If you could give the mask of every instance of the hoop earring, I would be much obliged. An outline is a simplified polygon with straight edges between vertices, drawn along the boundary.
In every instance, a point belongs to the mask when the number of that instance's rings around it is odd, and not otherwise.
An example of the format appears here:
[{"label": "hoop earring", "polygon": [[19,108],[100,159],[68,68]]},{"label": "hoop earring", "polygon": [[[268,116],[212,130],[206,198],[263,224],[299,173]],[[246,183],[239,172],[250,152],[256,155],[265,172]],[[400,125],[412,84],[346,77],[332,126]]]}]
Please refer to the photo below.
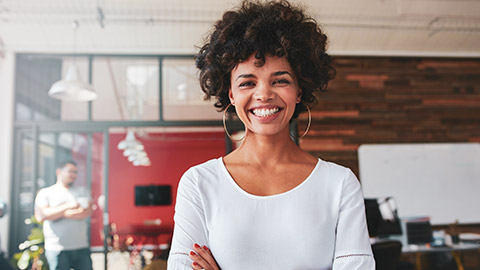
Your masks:
[{"label": "hoop earring", "polygon": [[300,138],[303,138],[308,132],[310,128],[311,124],[311,112],[309,106],[307,104],[303,104],[306,106],[308,113],[308,124],[306,129],[302,136],[298,137]]},{"label": "hoop earring", "polygon": [[244,139],[245,138],[245,134],[242,138],[238,139],[233,139],[233,138],[228,131],[226,124],[226,116],[228,109],[232,104],[231,103],[225,108],[223,116],[223,124],[224,130],[226,134],[230,139],[230,140],[235,141],[240,141]]}]

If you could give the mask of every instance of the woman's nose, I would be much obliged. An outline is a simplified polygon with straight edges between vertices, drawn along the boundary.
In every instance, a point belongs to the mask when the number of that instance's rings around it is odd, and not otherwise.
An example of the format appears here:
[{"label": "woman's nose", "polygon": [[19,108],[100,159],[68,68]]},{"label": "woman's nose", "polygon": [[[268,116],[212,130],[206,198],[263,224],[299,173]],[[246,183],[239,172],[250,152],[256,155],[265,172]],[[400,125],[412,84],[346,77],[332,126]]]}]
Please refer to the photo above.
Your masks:
[{"label": "woman's nose", "polygon": [[257,85],[257,88],[254,94],[254,98],[261,101],[266,101],[271,100],[273,99],[275,94],[270,85],[262,83]]}]

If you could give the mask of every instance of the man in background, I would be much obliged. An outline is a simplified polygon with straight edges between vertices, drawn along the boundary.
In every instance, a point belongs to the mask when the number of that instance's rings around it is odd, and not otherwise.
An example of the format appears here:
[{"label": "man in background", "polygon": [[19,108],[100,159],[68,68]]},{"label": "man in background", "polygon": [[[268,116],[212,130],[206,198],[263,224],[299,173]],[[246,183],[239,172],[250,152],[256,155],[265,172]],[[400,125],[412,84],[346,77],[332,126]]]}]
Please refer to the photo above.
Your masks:
[{"label": "man in background", "polygon": [[60,163],[56,170],[56,174],[57,180],[55,184],[49,187],[41,189],[36,196],[35,205],[35,216],[38,221],[43,221],[43,229],[45,241],[45,255],[51,270],[69,270],[72,268],[78,270],[92,270],[92,265],[90,254],[88,235],[88,218],[92,212],[92,205],[89,194],[85,188],[72,186],[78,174],[76,163],[72,161],[68,161]]}]

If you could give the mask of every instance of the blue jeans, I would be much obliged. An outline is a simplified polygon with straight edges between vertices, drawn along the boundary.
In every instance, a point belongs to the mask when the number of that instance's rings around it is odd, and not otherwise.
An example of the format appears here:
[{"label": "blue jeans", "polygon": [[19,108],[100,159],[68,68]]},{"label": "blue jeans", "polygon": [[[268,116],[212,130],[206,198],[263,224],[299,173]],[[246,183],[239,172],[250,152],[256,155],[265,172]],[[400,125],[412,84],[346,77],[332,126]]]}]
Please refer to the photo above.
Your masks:
[{"label": "blue jeans", "polygon": [[72,269],[79,270],[92,270],[92,263],[90,255],[90,251],[88,247],[83,249],[70,250],[58,251],[51,251],[45,250],[45,256],[48,262],[50,270],[68,270]]}]

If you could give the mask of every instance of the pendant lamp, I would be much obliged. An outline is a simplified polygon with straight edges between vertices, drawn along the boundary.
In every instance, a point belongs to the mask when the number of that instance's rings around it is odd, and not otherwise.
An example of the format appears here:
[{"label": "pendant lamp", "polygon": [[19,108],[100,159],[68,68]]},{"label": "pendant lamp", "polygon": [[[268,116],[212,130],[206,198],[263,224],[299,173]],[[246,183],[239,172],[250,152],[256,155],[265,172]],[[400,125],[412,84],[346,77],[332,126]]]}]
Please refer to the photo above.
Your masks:
[{"label": "pendant lamp", "polygon": [[143,150],[144,148],[140,141],[136,140],[135,135],[133,130],[129,130],[127,133],[126,137],[124,140],[120,141],[117,147],[120,150],[134,149],[137,150]]},{"label": "pendant lamp", "polygon": [[[48,95],[53,98],[65,101],[91,101],[97,98],[97,94],[93,87],[89,84],[81,80],[80,78],[78,69],[74,60],[74,63],[68,67],[67,71],[63,80],[58,81],[53,84],[48,92]],[[74,55],[76,52],[76,35],[79,25],[78,21],[74,21],[74,38],[73,42],[74,48]]]},{"label": "pendant lamp", "polygon": [[80,80],[78,69],[76,65],[72,64],[73,65],[69,66],[64,79],[57,82],[53,84],[48,93],[49,96],[53,98],[65,101],[89,101],[93,100],[97,98],[97,94],[91,85],[87,83]]},{"label": "pendant lamp", "polygon": [[128,161],[132,162],[134,166],[151,166],[151,162],[147,154],[144,150],[143,144],[135,138],[135,134],[134,130],[128,130],[125,140],[120,141],[117,147],[120,150],[124,150],[123,155],[127,157]]}]

